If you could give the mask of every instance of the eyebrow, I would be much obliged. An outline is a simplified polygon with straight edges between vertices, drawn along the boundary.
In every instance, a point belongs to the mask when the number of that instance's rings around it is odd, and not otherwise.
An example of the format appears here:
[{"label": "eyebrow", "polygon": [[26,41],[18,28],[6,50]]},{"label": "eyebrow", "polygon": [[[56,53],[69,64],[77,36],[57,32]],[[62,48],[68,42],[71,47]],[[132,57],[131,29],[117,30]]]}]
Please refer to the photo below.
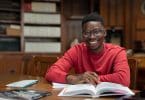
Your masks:
[{"label": "eyebrow", "polygon": [[[98,28],[91,30],[85,32],[89,32],[96,30],[105,30],[103,28],[99,28],[97,29]],[[84,32],[86,31],[82,31]]]}]

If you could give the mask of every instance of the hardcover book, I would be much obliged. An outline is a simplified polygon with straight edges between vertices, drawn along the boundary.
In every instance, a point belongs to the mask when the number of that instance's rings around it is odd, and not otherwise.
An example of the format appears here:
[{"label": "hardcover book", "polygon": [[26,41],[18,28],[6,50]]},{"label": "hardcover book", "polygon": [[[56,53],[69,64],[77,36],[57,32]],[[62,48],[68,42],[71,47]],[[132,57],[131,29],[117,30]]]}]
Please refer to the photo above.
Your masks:
[{"label": "hardcover book", "polygon": [[3,100],[37,100],[43,97],[51,95],[51,92],[45,91],[41,91],[29,89],[11,89],[13,90],[0,91],[0,99]]},{"label": "hardcover book", "polygon": [[60,92],[58,96],[80,96],[93,97],[108,96],[117,96],[130,95],[134,95],[134,94],[129,88],[124,86],[120,84],[108,82],[101,82],[101,83],[95,86],[91,84],[84,84],[70,85],[65,88]]}]

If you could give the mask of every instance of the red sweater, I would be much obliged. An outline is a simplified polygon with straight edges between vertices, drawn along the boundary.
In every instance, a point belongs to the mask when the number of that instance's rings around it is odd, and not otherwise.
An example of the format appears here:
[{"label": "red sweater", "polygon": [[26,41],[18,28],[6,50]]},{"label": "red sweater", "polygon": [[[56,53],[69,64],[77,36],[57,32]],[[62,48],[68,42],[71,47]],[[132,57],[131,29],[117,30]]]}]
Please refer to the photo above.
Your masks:
[{"label": "red sweater", "polygon": [[115,45],[104,43],[104,50],[99,53],[93,53],[86,47],[85,43],[81,43],[77,45],[76,45],[70,49],[65,53],[63,57],[62,57],[54,64],[48,69],[46,74],[45,77],[46,80],[56,82],[62,83],[66,83],[66,76],[68,73],[71,67],[73,67],[76,73],[79,74],[83,73],[87,71],[91,71],[96,72],[99,76],[100,81],[104,81],[118,83],[122,84],[126,86],[129,86],[130,82],[130,70],[128,65],[126,53],[125,49],[116,45]]}]

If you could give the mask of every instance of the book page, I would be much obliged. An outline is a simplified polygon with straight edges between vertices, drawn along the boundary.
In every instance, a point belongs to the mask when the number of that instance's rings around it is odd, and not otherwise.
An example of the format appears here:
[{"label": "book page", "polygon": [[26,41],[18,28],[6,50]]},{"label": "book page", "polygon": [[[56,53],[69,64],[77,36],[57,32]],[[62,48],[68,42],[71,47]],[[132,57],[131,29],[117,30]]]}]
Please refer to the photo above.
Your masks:
[{"label": "book page", "polygon": [[73,96],[86,95],[90,95],[90,97],[93,96],[95,96],[95,92],[96,92],[95,88],[96,87],[91,84],[78,84],[76,85],[71,85],[63,89],[58,96]]},{"label": "book page", "polygon": [[53,82],[52,84],[53,88],[57,89],[58,88],[64,88],[68,86],[70,86],[70,84],[66,84],[58,83]]},{"label": "book page", "polygon": [[[96,90],[97,94],[96,92],[96,95],[100,95],[101,97],[101,93],[103,97],[104,96],[107,95],[105,96],[112,95],[134,95],[134,94],[129,88],[124,86],[120,84],[108,82],[101,82],[101,83],[97,85]],[[106,94],[102,94],[104,93],[106,93]],[[108,95],[107,93],[108,91]],[[112,94],[109,94],[110,93]]]}]

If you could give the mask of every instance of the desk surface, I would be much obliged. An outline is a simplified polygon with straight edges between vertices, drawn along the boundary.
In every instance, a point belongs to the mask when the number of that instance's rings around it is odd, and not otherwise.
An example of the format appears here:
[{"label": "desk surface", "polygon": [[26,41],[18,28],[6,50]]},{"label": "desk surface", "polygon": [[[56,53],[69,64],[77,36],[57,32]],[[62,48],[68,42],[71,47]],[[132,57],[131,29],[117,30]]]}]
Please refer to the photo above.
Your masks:
[{"label": "desk surface", "polygon": [[[10,88],[5,86],[5,85],[9,83],[22,80],[27,79],[38,79],[39,81],[38,83],[33,85],[27,88],[33,89],[45,91],[51,91],[52,93],[52,95],[50,96],[45,97],[40,100],[95,100],[94,98],[90,98],[78,97],[61,97],[57,96],[58,94],[61,90],[59,89],[53,89],[50,83],[45,80],[45,79],[41,77],[37,77],[24,75],[18,75],[13,74],[9,75],[0,75],[0,90],[5,90]],[[116,98],[96,98],[96,100],[113,100]]]}]

